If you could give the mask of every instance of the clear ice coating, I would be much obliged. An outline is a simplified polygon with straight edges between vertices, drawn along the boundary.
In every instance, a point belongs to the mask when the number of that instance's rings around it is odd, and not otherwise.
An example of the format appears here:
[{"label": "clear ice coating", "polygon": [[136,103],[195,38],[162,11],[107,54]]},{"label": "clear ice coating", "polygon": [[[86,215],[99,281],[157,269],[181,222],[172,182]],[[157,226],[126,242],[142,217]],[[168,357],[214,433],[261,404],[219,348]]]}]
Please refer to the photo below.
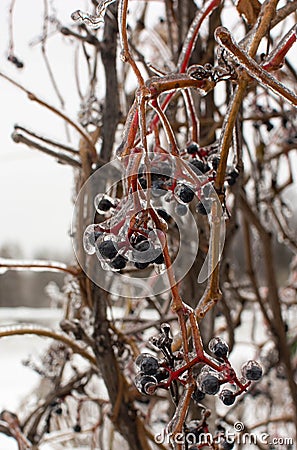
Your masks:
[{"label": "clear ice coating", "polygon": [[94,15],[78,10],[72,13],[71,16],[72,20],[77,21],[81,21],[92,28],[96,29],[100,27],[100,25],[104,23],[104,18],[106,11],[107,8],[110,4],[115,2],[115,0],[101,0],[96,8],[96,10],[95,15]]}]

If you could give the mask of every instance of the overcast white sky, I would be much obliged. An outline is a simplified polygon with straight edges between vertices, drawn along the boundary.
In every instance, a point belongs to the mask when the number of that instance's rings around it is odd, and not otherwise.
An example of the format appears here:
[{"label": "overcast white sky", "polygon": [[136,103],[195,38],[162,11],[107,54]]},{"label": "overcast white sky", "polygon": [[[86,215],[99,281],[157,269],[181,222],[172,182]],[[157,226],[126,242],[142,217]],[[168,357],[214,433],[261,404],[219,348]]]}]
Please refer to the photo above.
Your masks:
[{"label": "overcast white sky", "polygon": [[[24,93],[20,92],[6,81],[0,78],[0,111],[1,115],[0,142],[0,209],[2,218],[0,224],[0,246],[11,243],[20,245],[25,257],[31,257],[33,251],[49,250],[53,253],[68,253],[71,247],[68,231],[72,213],[71,194],[73,182],[72,170],[67,166],[58,164],[50,157],[44,155],[21,144],[14,144],[10,138],[15,122],[52,138],[66,142],[64,125],[62,121],[35,103],[29,101]],[[25,64],[25,68],[20,71],[7,61],[8,31],[8,12],[9,0],[1,0],[0,13],[1,38],[0,42],[1,70],[22,83],[29,89],[56,106],[60,105],[53,91],[42,58],[40,46],[31,46],[28,44],[42,33],[43,2],[34,0],[16,1],[14,20],[15,30],[15,53]],[[49,51],[61,90],[66,93],[66,110],[75,118],[78,102],[75,92],[72,61],[69,50],[69,45],[64,46],[60,45],[60,37],[52,37],[49,42]],[[60,19],[70,23],[70,15],[75,9],[85,7],[85,2],[78,0],[63,0],[59,5],[58,15]]]}]

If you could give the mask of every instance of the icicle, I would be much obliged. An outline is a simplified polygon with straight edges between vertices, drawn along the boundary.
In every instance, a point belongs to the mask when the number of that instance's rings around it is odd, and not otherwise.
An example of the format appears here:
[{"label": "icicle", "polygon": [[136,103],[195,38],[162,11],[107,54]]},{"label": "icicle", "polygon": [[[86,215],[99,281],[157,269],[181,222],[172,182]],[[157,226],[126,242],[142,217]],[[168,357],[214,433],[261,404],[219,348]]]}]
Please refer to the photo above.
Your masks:
[{"label": "icicle", "polygon": [[83,22],[90,27],[94,29],[96,29],[100,27],[100,25],[104,23],[104,18],[107,8],[110,4],[115,2],[115,0],[102,0],[98,5],[96,8],[96,12],[94,16],[88,13],[86,13],[80,10],[75,11],[71,15],[72,20],[77,21],[81,21]]}]

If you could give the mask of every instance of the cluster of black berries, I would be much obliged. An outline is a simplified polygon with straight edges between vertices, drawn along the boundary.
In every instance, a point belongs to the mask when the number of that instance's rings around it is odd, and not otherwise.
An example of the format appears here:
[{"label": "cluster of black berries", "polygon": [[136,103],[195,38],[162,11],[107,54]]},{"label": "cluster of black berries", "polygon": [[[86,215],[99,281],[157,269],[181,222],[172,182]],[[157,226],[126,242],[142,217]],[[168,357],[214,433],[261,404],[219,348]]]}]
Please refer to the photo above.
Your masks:
[{"label": "cluster of black berries", "polygon": [[[198,144],[193,142],[188,145],[186,150],[190,157],[189,163],[191,167],[196,169],[203,174],[207,174],[211,180],[215,178],[217,169],[219,165],[220,159],[217,155],[217,146],[211,146],[207,148],[200,148]],[[229,186],[233,186],[236,182],[239,175],[238,171],[235,169],[231,169],[226,175],[226,180]],[[209,213],[205,211],[204,205],[200,206],[201,214],[206,214]]]},{"label": "cluster of black berries", "polygon": [[[214,337],[209,344],[209,349],[216,359],[210,359],[209,361],[207,356],[193,358],[190,368],[200,363],[205,363],[197,378],[196,387],[192,395],[192,400],[198,404],[204,399],[205,395],[215,395],[219,393],[219,397],[225,405],[230,406],[235,402],[237,396],[246,390],[251,381],[258,381],[262,376],[262,367],[255,361],[251,360],[245,363],[241,370],[243,379],[239,381],[228,359],[229,348],[226,342],[218,337]],[[156,356],[146,353],[141,355],[137,358],[136,363],[141,372],[136,376],[135,383],[140,392],[147,395],[152,395],[158,387],[167,389],[169,388],[174,402],[178,394],[177,383],[188,369],[190,365],[185,365],[185,371],[181,370],[182,366],[181,358],[172,352],[172,339],[170,335],[170,326],[167,324],[163,324],[159,336],[151,338],[149,341],[163,353],[164,359],[160,361]],[[236,386],[236,390],[224,389],[220,392],[220,386],[227,383]]]}]

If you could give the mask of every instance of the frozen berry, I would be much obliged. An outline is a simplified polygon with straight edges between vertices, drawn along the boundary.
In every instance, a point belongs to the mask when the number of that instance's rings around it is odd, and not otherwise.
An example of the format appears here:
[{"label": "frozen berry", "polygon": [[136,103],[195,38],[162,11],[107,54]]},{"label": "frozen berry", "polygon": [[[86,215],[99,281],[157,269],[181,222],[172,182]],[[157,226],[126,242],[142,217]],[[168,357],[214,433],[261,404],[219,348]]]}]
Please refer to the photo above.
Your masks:
[{"label": "frozen berry", "polygon": [[200,402],[204,399],[205,395],[205,393],[201,391],[201,390],[196,387],[196,388],[192,395],[192,399],[196,402],[198,403]]},{"label": "frozen berry", "polygon": [[186,215],[188,212],[188,206],[183,204],[177,203],[175,207],[175,213],[179,216],[181,217]]},{"label": "frozen berry", "polygon": [[117,255],[118,251],[113,241],[109,240],[99,243],[98,250],[103,257],[106,258],[112,259]]},{"label": "frozen berry", "polygon": [[209,350],[218,358],[224,358],[228,356],[229,350],[228,344],[222,339],[218,337],[214,337],[209,343]]},{"label": "frozen berry", "polygon": [[210,395],[214,395],[217,394],[220,388],[220,384],[218,379],[216,376],[209,374],[207,374],[202,380],[200,384],[200,387],[202,391],[203,392]]},{"label": "frozen berry", "polygon": [[156,258],[155,258],[153,262],[158,265],[163,264],[164,262],[164,257],[162,252],[160,252]]},{"label": "frozen berry", "polygon": [[58,415],[62,415],[62,411],[63,412],[61,407],[59,407],[55,409],[55,413]]},{"label": "frozen berry", "polygon": [[146,251],[150,248],[150,244],[149,240],[148,240],[144,238],[144,239],[139,242],[137,242],[134,246],[134,248],[138,251],[142,252]]},{"label": "frozen berry", "polygon": [[210,170],[210,166],[209,168],[208,164],[205,164],[201,161],[197,159],[193,159],[195,160],[190,161],[190,164],[200,171],[201,173],[205,173],[209,171]]},{"label": "frozen berry", "polygon": [[117,270],[120,270],[125,268],[128,260],[124,256],[120,255],[118,255],[109,263],[111,267]]},{"label": "frozen berry", "polygon": [[259,380],[262,376],[263,370],[262,372],[262,368],[259,363],[253,360],[250,360],[243,365],[241,369],[242,374],[244,378],[251,381],[255,381]]},{"label": "frozen berry", "polygon": [[74,432],[80,432],[81,430],[81,426],[78,424],[76,424],[73,428]]},{"label": "frozen berry", "polygon": [[101,211],[105,211],[103,212],[109,211],[112,206],[113,206],[112,202],[108,199],[106,198],[102,198],[99,202],[97,206],[97,208]]},{"label": "frozen berry", "polygon": [[225,389],[221,391],[220,396],[219,396],[223,403],[228,406],[232,405],[235,401],[235,397],[236,398],[234,394],[231,390]]},{"label": "frozen berry", "polygon": [[194,192],[188,186],[184,185],[183,185],[180,190],[179,193],[179,197],[181,201],[185,203],[189,203],[193,200],[194,196]]},{"label": "frozen berry", "polygon": [[138,374],[135,378],[135,384],[137,388],[142,394],[151,395],[154,393],[157,383],[158,383],[156,378],[150,375],[145,375],[141,373],[142,374]]},{"label": "frozen berry", "polygon": [[199,147],[197,143],[193,142],[187,146],[187,153],[190,154],[194,154],[198,152],[199,151]]},{"label": "frozen berry", "polygon": [[167,222],[169,222],[171,217],[170,216],[165,210],[161,209],[158,209],[156,210],[159,216]]},{"label": "frozen berry", "polygon": [[138,356],[135,362],[136,364],[144,374],[149,375],[155,375],[157,372],[159,368],[159,363],[158,359],[154,356],[150,354],[143,353]]}]

